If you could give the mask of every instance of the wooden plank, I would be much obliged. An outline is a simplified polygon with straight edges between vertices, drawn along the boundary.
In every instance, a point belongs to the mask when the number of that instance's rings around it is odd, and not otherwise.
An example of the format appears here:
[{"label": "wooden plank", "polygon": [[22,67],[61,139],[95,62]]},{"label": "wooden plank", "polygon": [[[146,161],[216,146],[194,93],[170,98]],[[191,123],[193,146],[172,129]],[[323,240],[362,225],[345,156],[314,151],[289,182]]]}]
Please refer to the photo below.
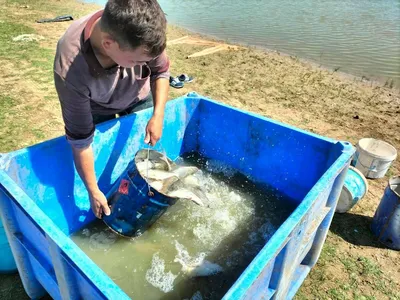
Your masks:
[{"label": "wooden plank", "polygon": [[206,49],[195,53],[188,56],[187,58],[191,58],[203,56],[215,53],[223,50],[227,50],[228,49],[227,45],[219,45],[214,47],[208,48]]},{"label": "wooden plank", "polygon": [[171,41],[168,41],[167,43],[168,45],[180,43],[188,38],[190,36],[183,36],[185,37],[178,38]]},{"label": "wooden plank", "polygon": [[203,39],[186,36],[180,38],[172,40],[167,42],[168,45],[182,44],[201,45],[211,45],[209,46],[217,45],[221,45],[221,43],[219,43],[212,41],[205,40]]}]

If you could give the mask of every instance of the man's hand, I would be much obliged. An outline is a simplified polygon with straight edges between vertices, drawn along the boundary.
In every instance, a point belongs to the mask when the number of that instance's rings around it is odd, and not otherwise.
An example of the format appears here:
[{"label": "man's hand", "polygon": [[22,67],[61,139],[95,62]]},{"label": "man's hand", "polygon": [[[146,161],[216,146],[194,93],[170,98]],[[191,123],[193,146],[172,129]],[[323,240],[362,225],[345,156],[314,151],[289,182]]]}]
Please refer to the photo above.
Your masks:
[{"label": "man's hand", "polygon": [[79,174],[85,185],[89,195],[91,207],[93,212],[97,218],[101,218],[103,214],[108,215],[110,214],[110,210],[107,204],[107,199],[98,187],[94,169],[93,151],[91,146],[83,149],[72,147],[73,154],[76,167]]},{"label": "man's hand", "polygon": [[99,190],[98,190],[94,192],[89,192],[89,193],[91,208],[93,212],[97,218],[101,219],[103,215],[104,214],[108,216],[111,212],[109,207],[108,206],[107,200],[104,194]]},{"label": "man's hand", "polygon": [[163,128],[164,114],[165,107],[167,100],[168,93],[169,87],[169,79],[165,78],[158,78],[152,85],[152,92],[154,107],[153,111],[153,115],[149,121],[147,125],[146,130],[145,143],[154,146],[158,141],[161,137]]},{"label": "man's hand", "polygon": [[146,133],[145,142],[146,144],[150,143],[152,147],[156,144],[161,137],[163,128],[163,115],[153,115],[149,121],[146,127]]}]

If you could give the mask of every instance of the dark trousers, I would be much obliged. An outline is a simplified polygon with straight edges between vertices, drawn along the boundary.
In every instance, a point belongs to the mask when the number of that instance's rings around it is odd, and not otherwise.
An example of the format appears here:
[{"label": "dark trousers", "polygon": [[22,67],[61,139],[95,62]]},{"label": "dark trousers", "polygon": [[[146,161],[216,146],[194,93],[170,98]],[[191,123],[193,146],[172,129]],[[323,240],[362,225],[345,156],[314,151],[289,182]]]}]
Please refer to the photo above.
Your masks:
[{"label": "dark trousers", "polygon": [[[137,112],[141,110],[149,108],[153,106],[153,99],[151,93],[150,94],[150,95],[143,100],[126,109],[118,114],[119,116],[123,116]],[[92,114],[94,124],[97,124],[111,120],[116,118],[117,116],[116,114],[104,115],[102,115]]]}]

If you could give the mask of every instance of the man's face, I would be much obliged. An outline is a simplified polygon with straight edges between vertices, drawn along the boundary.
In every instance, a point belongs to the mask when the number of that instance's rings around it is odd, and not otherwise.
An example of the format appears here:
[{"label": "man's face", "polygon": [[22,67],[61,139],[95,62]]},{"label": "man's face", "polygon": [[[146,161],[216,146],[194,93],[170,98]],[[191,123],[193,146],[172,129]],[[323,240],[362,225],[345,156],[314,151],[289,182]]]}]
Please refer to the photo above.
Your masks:
[{"label": "man's face", "polygon": [[117,42],[113,40],[103,40],[103,46],[105,50],[107,55],[117,64],[123,67],[128,68],[134,67],[136,65],[140,65],[145,63],[153,59],[153,57],[149,56],[144,47],[142,46],[132,50],[122,50]]}]

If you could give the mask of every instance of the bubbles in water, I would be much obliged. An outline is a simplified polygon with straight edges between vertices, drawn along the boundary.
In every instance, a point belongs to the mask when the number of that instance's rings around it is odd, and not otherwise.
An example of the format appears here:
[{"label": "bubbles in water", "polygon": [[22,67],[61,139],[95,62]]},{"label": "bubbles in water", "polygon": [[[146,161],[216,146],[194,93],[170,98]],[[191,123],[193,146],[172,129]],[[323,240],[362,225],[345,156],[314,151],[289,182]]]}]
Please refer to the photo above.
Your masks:
[{"label": "bubbles in water", "polygon": [[228,166],[220,161],[211,159],[206,162],[206,170],[213,173],[221,173],[225,175],[226,177],[230,177],[234,176],[237,172],[235,169],[229,166]]},{"label": "bubbles in water", "polygon": [[[190,205],[186,207],[185,217],[192,221],[187,223],[191,228],[192,234],[197,238],[195,243],[205,245],[210,252],[217,247],[225,238],[239,227],[247,226],[246,220],[254,214],[254,204],[251,202],[252,198],[234,191],[225,183],[214,179],[211,175],[202,173],[196,175],[198,181],[204,188],[210,201],[210,206],[206,208],[201,208],[197,206]],[[178,219],[182,219],[183,216],[174,215]]]},{"label": "bubbles in water", "polygon": [[235,251],[231,252],[226,262],[226,265],[229,267],[233,267],[237,266],[242,255],[238,250],[233,250]]},{"label": "bubbles in water", "polygon": [[87,237],[91,236],[90,235],[90,230],[86,228],[82,230],[82,234]]},{"label": "bubbles in water", "polygon": [[147,270],[146,275],[146,280],[155,287],[161,290],[162,292],[167,293],[173,290],[173,285],[174,281],[178,275],[174,275],[170,270],[167,274],[165,271],[165,264],[164,260],[160,258],[157,251],[153,256],[151,268]]},{"label": "bubbles in water", "polygon": [[221,209],[213,211],[208,217],[201,220],[201,223],[197,223],[197,224],[193,229],[193,234],[198,238],[198,242],[202,243],[203,245],[207,245],[210,250],[212,250],[218,246],[222,242],[225,237],[235,230],[237,223],[234,218],[232,218],[228,210],[220,208]]},{"label": "bubbles in water", "polygon": [[230,200],[231,201],[235,202],[239,202],[243,200],[241,196],[240,198],[240,195],[237,194],[233,191],[231,191],[228,195],[228,196]]},{"label": "bubbles in water", "polygon": [[266,242],[271,238],[271,237],[276,230],[274,226],[271,223],[267,222],[266,222],[259,228],[258,232],[262,237],[265,243]]},{"label": "bubbles in water", "polygon": [[90,236],[89,242],[89,246],[91,250],[96,251],[102,250],[103,251],[108,251],[111,247],[116,241],[117,237],[113,232],[109,231],[103,231],[101,232],[95,233]]},{"label": "bubbles in water", "polygon": [[267,222],[263,224],[257,229],[249,234],[249,238],[245,244],[245,246],[251,246],[245,248],[246,253],[251,254],[256,254],[265,244],[271,237],[273,233],[274,231],[275,233],[275,227],[269,222]]}]

